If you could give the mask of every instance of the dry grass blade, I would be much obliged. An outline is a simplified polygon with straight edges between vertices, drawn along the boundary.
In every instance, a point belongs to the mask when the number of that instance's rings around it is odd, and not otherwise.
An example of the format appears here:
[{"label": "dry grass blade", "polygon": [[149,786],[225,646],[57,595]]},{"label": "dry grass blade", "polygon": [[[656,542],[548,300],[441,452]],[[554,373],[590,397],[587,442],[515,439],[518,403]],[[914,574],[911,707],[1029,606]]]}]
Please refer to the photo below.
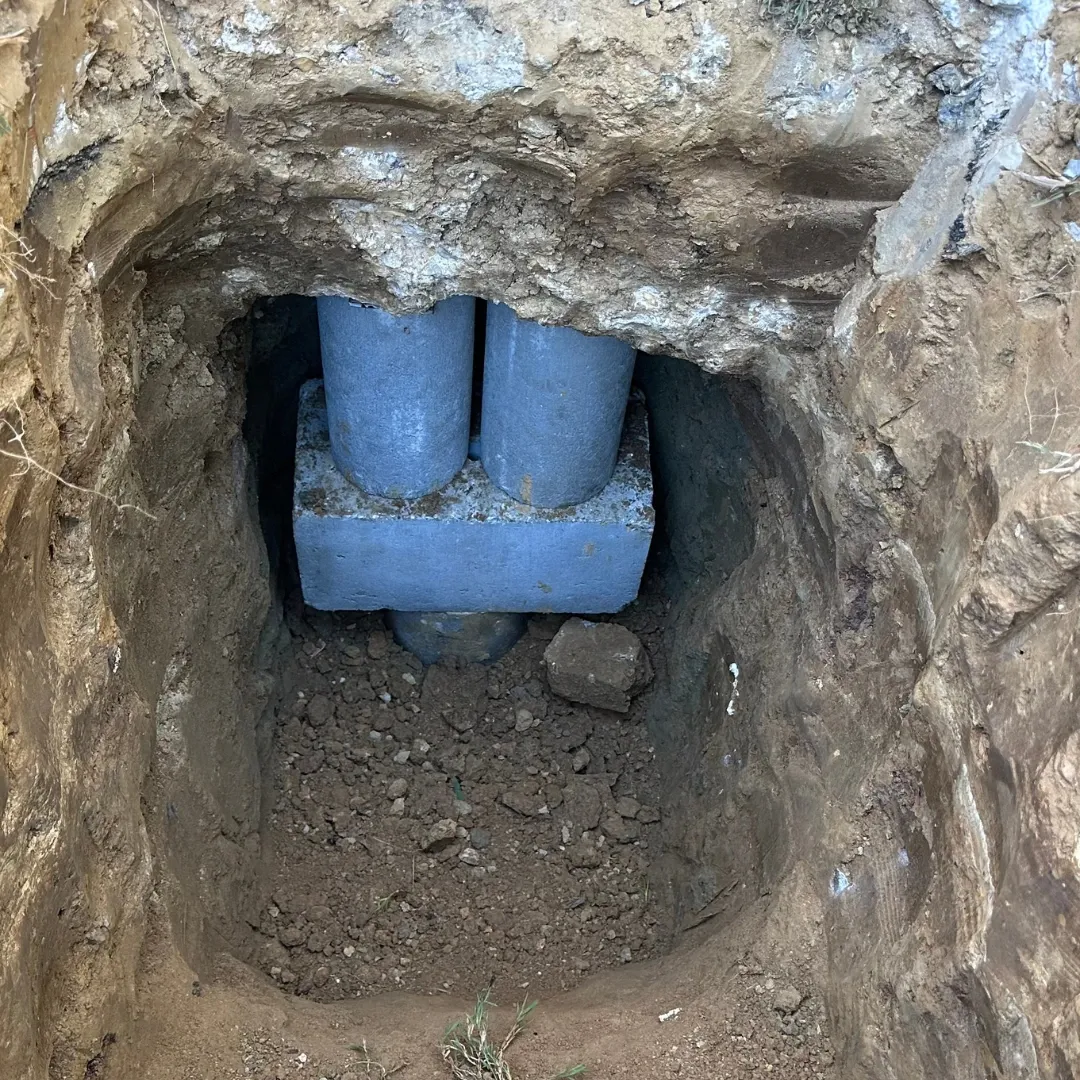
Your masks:
[{"label": "dry grass blade", "polygon": [[158,520],[153,514],[134,504],[123,503],[107,493],[70,482],[40,463],[29,453],[25,444],[25,417],[21,409],[16,405],[9,404],[5,410],[14,409],[18,418],[18,428],[5,418],[0,417],[0,456],[20,462],[14,476],[25,476],[32,468],[47,476],[68,489],[95,496],[107,502],[119,511],[131,510],[151,520]]},{"label": "dry grass blade", "polygon": [[[440,1046],[443,1058],[449,1064],[453,1080],[514,1080],[504,1054],[523,1030],[525,1021],[536,1007],[538,1002],[523,1002],[516,1008],[514,1021],[503,1039],[497,1043],[492,1041],[489,1029],[490,990],[486,989],[478,995],[475,1008],[463,1018],[449,1025]],[[585,1065],[578,1064],[561,1071],[550,1080],[570,1080],[585,1074]]]},{"label": "dry grass blade", "polygon": [[405,1060],[389,1068],[371,1056],[366,1039],[362,1039],[359,1044],[352,1045],[348,1048],[353,1052],[361,1055],[358,1059],[347,1064],[344,1071],[348,1071],[363,1068],[365,1076],[374,1077],[378,1080],[385,1080],[407,1067],[409,1061]]}]

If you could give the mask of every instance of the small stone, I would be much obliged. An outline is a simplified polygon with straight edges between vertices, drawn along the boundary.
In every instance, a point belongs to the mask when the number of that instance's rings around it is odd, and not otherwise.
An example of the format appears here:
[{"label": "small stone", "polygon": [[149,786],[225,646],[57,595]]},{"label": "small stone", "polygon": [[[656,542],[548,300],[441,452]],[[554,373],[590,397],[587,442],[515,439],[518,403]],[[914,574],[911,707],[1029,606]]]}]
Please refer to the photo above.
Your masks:
[{"label": "small stone", "polygon": [[452,805],[452,814],[457,818],[471,815],[473,808],[470,803],[464,800],[455,798]]},{"label": "small stone", "polygon": [[972,80],[964,75],[955,64],[948,63],[930,72],[927,78],[931,85],[940,92],[946,94],[959,94]]},{"label": "small stone", "polygon": [[417,682],[416,677],[410,672],[406,672],[402,674],[402,680],[411,686],[415,686]]},{"label": "small stone", "polygon": [[482,857],[479,851],[472,847],[465,847],[459,854],[458,858],[462,862],[472,866],[479,866],[482,861]]},{"label": "small stone", "polygon": [[457,838],[457,822],[448,818],[437,821],[428,832],[420,844],[421,850],[426,851],[439,851],[446,847]]},{"label": "small stone", "polygon": [[343,948],[343,955],[347,958],[351,958],[355,953],[355,947],[351,945],[348,945]]},{"label": "small stone", "polygon": [[403,765],[407,763],[410,759],[411,754],[409,750],[403,749],[396,752],[393,756],[393,760],[396,764]]},{"label": "small stone", "polygon": [[662,9],[660,0],[645,0],[644,6],[646,15],[649,17],[654,17],[660,14]]},{"label": "small stone", "polygon": [[383,660],[389,655],[389,635],[384,631],[372,631],[369,635],[367,643],[367,653],[370,658],[376,660]]},{"label": "small stone", "polygon": [[393,800],[401,799],[407,794],[408,788],[408,781],[402,778],[394,779],[388,786],[387,791],[387,796]]},{"label": "small stone", "polygon": [[654,823],[659,821],[661,817],[659,810],[649,807],[642,806],[639,810],[637,816],[637,820],[643,823]]},{"label": "small stone", "polygon": [[578,773],[584,772],[587,768],[591,761],[591,755],[587,749],[581,748],[574,753],[571,764],[573,772]]},{"label": "small stone", "polygon": [[640,640],[626,628],[616,623],[597,623],[573,617],[566,622],[544,652],[549,684],[554,692],[567,699],[622,713],[628,712],[633,697],[651,681],[653,675],[647,654]]},{"label": "small stone", "polygon": [[487,830],[479,828],[475,828],[469,831],[469,840],[472,847],[479,851],[482,851],[488,848],[491,842],[491,833]]},{"label": "small stone", "polygon": [[575,868],[590,869],[598,868],[601,863],[600,853],[593,845],[580,840],[578,843],[567,847],[567,855],[570,865]]},{"label": "small stone", "polygon": [[404,797],[394,798],[389,811],[390,816],[400,817],[404,816],[405,810],[405,801]]},{"label": "small stone", "polygon": [[547,807],[544,799],[535,781],[523,781],[504,792],[501,798],[503,804],[516,812],[525,816],[537,816],[546,811]]},{"label": "small stone", "polygon": [[778,1012],[786,1014],[792,1014],[798,1011],[805,997],[798,989],[791,984],[786,984],[777,989],[773,998],[773,1008]]},{"label": "small stone", "polygon": [[334,712],[334,705],[325,695],[317,694],[308,702],[305,712],[308,721],[315,727],[322,726],[330,719]]},{"label": "small stone", "polygon": [[636,817],[640,811],[641,807],[637,800],[631,797],[625,796],[617,799],[615,803],[615,811],[622,817],[631,819]]},{"label": "small stone", "polygon": [[604,833],[612,839],[620,843],[628,843],[639,838],[640,834],[640,827],[636,821],[624,818],[613,812],[605,817],[601,827]]},{"label": "small stone", "polygon": [[572,823],[582,829],[595,829],[599,823],[603,804],[598,786],[583,778],[579,779],[574,778],[563,787],[563,805],[560,816],[565,816]]}]

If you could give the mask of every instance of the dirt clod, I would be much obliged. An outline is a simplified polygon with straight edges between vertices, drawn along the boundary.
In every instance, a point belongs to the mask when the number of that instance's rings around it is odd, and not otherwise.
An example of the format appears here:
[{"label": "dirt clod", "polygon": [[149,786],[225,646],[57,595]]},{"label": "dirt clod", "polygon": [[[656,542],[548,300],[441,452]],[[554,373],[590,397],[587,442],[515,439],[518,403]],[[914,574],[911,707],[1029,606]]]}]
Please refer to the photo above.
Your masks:
[{"label": "dirt clod", "polygon": [[597,623],[581,619],[570,619],[563,625],[544,653],[549,685],[555,693],[570,700],[621,713],[628,713],[633,697],[648,685],[653,676],[648,656],[640,639],[625,627],[614,623]]}]

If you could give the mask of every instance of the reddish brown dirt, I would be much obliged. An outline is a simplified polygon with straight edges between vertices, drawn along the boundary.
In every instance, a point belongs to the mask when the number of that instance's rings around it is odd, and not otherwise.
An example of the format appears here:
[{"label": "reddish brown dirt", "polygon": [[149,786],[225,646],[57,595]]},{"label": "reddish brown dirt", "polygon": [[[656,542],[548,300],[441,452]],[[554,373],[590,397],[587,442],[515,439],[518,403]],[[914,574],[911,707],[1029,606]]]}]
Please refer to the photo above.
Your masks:
[{"label": "reddish brown dirt", "polygon": [[[487,668],[424,668],[394,644],[375,618],[308,613],[290,616],[293,646],[273,754],[272,895],[262,914],[261,973],[227,956],[199,975],[178,958],[158,912],[143,963],[139,997],[145,1009],[131,1036],[103,1045],[87,1075],[104,1080],[357,1080],[395,1075],[407,1080],[434,1080],[451,1075],[438,1049],[447,1024],[467,1011],[480,988],[494,986],[493,1035],[502,1037],[516,1001],[540,1000],[507,1057],[517,1080],[541,1080],[580,1062],[594,1078],[818,1080],[833,1076],[833,1055],[816,980],[823,961],[820,912],[796,880],[781,896],[750,900],[719,935],[708,920],[673,937],[659,888],[648,887],[650,861],[660,858],[657,822],[617,814],[620,798],[655,807],[657,781],[639,700],[627,718],[563,702],[549,692],[540,657],[559,620],[540,620],[502,662]],[[432,825],[455,814],[469,833],[432,855],[419,847]],[[480,828],[491,832],[478,871],[459,858]],[[525,783],[537,784],[548,813],[521,813],[502,800],[530,808]],[[629,621],[655,650],[654,621],[640,610]],[[389,785],[406,782],[403,813],[395,813]],[[454,808],[455,776],[472,809]],[[588,806],[598,825],[582,830],[580,806]]]},{"label": "reddish brown dirt", "polygon": [[[502,661],[489,667],[424,667],[394,642],[376,618],[308,612],[294,626],[293,688],[280,716],[272,771],[275,796],[268,835],[275,865],[270,899],[262,914],[259,962],[266,973],[294,992],[329,1001],[393,989],[465,994],[491,984],[499,994],[546,993],[575,985],[586,973],[659,954],[670,940],[670,918],[660,905],[666,891],[649,885],[650,856],[658,849],[658,778],[639,702],[629,717],[573,704],[552,695],[543,676],[542,652],[561,620],[535,620],[529,632]],[[449,835],[428,846],[440,822]]]}]

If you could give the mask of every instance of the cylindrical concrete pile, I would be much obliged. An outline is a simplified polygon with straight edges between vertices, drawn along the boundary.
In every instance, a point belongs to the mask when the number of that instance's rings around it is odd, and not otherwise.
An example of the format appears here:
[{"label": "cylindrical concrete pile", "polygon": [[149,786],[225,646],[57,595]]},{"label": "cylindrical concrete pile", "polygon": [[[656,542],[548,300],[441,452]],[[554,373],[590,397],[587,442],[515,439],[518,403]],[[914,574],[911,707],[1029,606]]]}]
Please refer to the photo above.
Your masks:
[{"label": "cylindrical concrete pile", "polygon": [[362,490],[384,497],[414,499],[444,487],[458,473],[468,453],[475,316],[475,299],[463,295],[439,302],[430,312],[398,316],[342,297],[318,297],[318,309],[324,381],[332,455],[339,470]]},{"label": "cylindrical concrete pile", "polygon": [[610,480],[615,467],[636,354],[631,346],[611,337],[591,337],[566,327],[548,327],[518,318],[509,307],[492,302],[488,310],[482,412],[481,459],[489,478],[512,498],[532,506],[554,508],[580,504],[596,496]]}]

